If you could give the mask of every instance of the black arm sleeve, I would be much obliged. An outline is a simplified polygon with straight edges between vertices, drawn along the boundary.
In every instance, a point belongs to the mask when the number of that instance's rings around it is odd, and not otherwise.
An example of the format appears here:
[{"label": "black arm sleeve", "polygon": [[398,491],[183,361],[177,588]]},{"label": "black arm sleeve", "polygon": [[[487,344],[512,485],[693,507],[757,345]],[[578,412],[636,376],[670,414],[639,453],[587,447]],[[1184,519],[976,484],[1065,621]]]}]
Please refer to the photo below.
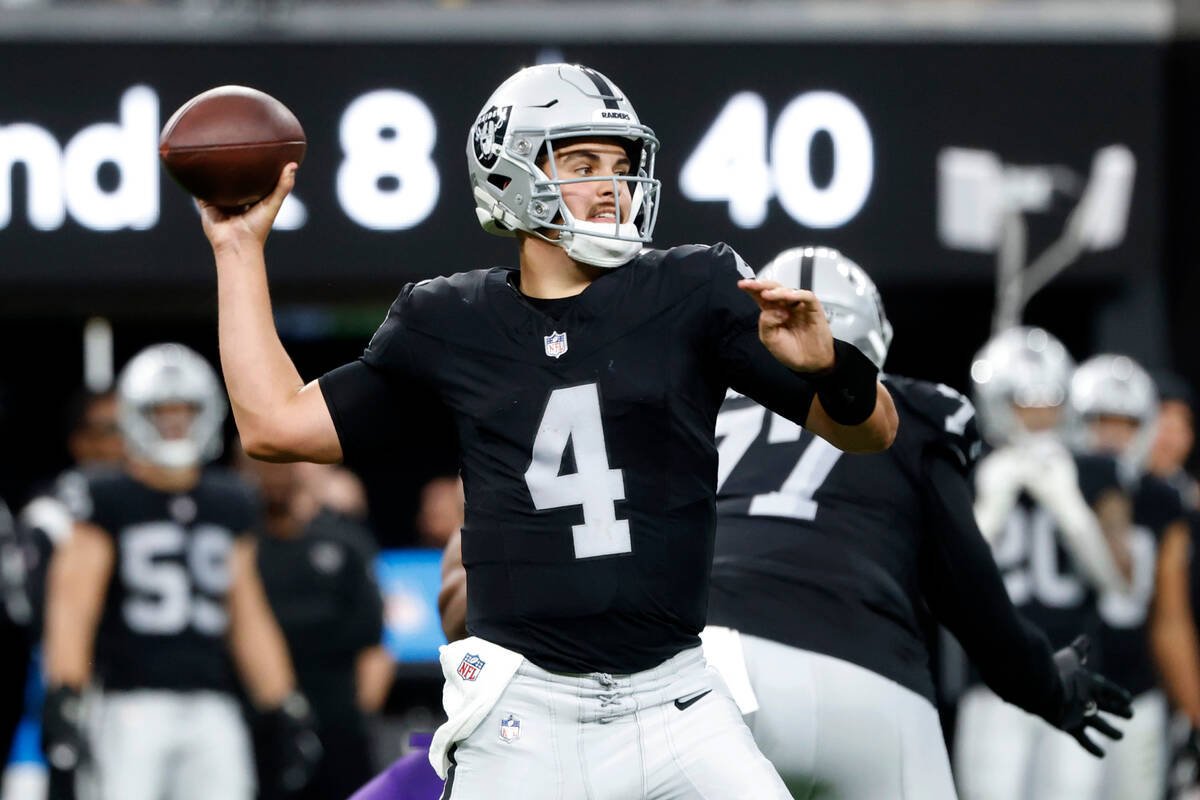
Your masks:
[{"label": "black arm sleeve", "polygon": [[1004,700],[1055,723],[1065,699],[1050,643],[1042,633],[1019,614],[1009,597],[990,550],[975,522],[969,483],[959,466],[945,453],[930,451],[924,457],[926,515],[929,522],[921,556],[922,588],[935,617],[954,634],[989,687]]}]

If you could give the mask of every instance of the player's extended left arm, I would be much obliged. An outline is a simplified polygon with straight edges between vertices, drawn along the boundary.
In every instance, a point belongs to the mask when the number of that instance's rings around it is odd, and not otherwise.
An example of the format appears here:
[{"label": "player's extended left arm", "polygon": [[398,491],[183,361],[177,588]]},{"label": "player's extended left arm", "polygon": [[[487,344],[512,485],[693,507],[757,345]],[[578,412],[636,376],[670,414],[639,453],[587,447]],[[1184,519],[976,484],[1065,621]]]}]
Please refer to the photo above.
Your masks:
[{"label": "player's extended left arm", "polygon": [[1051,724],[1072,734],[1089,753],[1103,754],[1083,731],[1089,726],[1112,738],[1120,738],[1120,734],[1099,717],[1088,713],[1092,703],[1101,710],[1129,718],[1131,697],[1123,690],[1083,666],[1084,656],[1069,648],[1054,654],[1044,634],[1021,616],[1012,604],[989,547],[975,523],[969,482],[948,454],[927,453],[924,459],[925,508],[928,535],[922,551],[921,587],[937,619],[952,631],[987,684],[1001,698],[1047,720]]},{"label": "player's extended left arm", "polygon": [[887,449],[894,440],[898,426],[898,416],[890,394],[877,378],[878,368],[852,344],[834,339],[820,303],[811,291],[787,288],[774,281],[743,278],[737,285],[754,298],[760,309],[758,325],[759,338],[773,357],[790,369],[807,377],[816,389],[804,426],[845,452],[869,453]]}]

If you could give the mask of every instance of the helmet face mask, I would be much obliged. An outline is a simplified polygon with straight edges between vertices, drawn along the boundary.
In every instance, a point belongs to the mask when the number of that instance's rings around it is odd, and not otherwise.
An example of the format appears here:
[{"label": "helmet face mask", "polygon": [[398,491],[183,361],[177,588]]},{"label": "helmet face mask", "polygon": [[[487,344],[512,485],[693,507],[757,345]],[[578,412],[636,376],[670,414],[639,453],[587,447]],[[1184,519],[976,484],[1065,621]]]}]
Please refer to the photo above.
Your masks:
[{"label": "helmet face mask", "polygon": [[118,424],[131,456],[160,467],[169,468],[188,468],[198,466],[219,456],[222,448],[222,428],[227,412],[227,405],[216,374],[203,358],[186,347],[176,344],[161,344],[145,348],[125,366],[118,381]]},{"label": "helmet face mask", "polygon": [[[602,267],[621,266],[650,241],[657,218],[660,183],[654,176],[655,157],[659,143],[652,130],[641,124],[628,100],[599,73],[577,65],[553,64],[528,68],[517,73],[499,87],[485,105],[468,137],[467,159],[479,223],[489,232],[510,237],[520,230],[562,247],[574,260]],[[593,140],[613,137],[627,143],[633,157],[630,174],[565,179],[558,175],[554,149],[567,140]],[[594,181],[611,181],[615,198],[627,189],[632,200],[628,221],[620,217],[620,207],[613,225],[576,220],[563,200],[562,186]],[[548,173],[536,162],[545,155]]]},{"label": "helmet face mask", "polygon": [[971,368],[973,397],[982,434],[996,447],[1034,436],[1061,436],[1073,429],[1073,415],[1068,399],[1074,363],[1062,343],[1042,328],[1017,327],[1001,332],[988,341],[975,356]]}]

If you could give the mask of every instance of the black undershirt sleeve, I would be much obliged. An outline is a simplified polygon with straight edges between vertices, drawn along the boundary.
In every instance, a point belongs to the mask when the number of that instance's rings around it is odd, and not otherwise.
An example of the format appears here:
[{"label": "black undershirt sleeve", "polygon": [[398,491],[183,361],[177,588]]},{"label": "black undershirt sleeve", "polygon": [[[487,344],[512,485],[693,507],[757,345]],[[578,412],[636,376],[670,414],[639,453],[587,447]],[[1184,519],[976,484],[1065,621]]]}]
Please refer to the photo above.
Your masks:
[{"label": "black undershirt sleeve", "polygon": [[406,403],[400,381],[380,368],[360,359],[330,371],[318,380],[343,449],[343,461],[350,466],[371,466],[395,458],[410,426],[415,423],[404,413]]},{"label": "black undershirt sleeve", "polygon": [[989,547],[975,523],[969,480],[949,454],[931,450],[924,455],[925,498],[928,526],[921,554],[922,588],[935,617],[955,635],[987,685],[1003,699],[1054,723],[1064,702],[1063,689],[1053,659],[1053,651],[1045,635],[1022,616],[1012,604]]}]

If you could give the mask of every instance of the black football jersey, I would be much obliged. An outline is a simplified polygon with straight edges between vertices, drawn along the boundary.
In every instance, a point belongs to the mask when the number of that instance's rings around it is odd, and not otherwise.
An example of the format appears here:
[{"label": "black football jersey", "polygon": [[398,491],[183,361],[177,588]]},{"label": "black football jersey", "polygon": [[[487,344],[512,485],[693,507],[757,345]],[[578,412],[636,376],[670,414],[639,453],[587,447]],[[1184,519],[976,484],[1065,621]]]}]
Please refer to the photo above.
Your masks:
[{"label": "black football jersey", "polygon": [[973,409],[967,399],[949,387],[891,375],[883,377],[899,413],[898,435],[889,451],[870,455],[850,455],[746,398],[732,395],[722,407],[717,424],[720,454],[717,531],[708,622],[828,655],[868,668],[932,699],[933,689],[926,641],[930,620],[921,600],[920,553],[926,528],[922,501],[923,461],[929,448],[942,448],[966,471],[980,450]]},{"label": "black football jersey", "polygon": [[1171,486],[1147,473],[1142,476],[1133,493],[1133,526],[1128,541],[1133,573],[1130,592],[1125,594],[1103,593],[1098,602],[1101,631],[1099,645],[1102,652],[1105,675],[1136,695],[1151,690],[1157,683],[1156,671],[1149,647],[1149,613],[1155,589],[1158,546],[1168,527],[1184,518],[1184,509],[1179,493]]},{"label": "black football jersey", "polygon": [[205,471],[197,485],[189,492],[171,493],[155,490],[120,472],[88,478],[88,521],[112,536],[116,555],[95,646],[96,673],[107,689],[230,690],[234,687],[225,638],[228,627],[226,600],[231,583],[231,556],[236,537],[250,530],[257,523],[257,506],[251,491],[231,473],[215,469]]},{"label": "black football jersey", "polygon": [[686,647],[696,646],[704,620],[714,521],[714,484],[717,462],[713,423],[727,388],[733,386],[795,422],[805,420],[814,394],[810,381],[777,363],[757,337],[758,307],[735,283],[752,274],[732,249],[721,244],[644,252],[627,264],[602,275],[553,317],[519,294],[516,271],[497,267],[405,286],[361,359],[320,379],[348,463],[380,457],[403,440],[403,427],[415,421],[395,419],[396,393],[431,387],[451,409],[456,419],[466,503],[461,549],[468,576],[468,630],[554,671],[628,673],[653,667]]},{"label": "black football jersey", "polygon": [[[1058,527],[1049,511],[1038,504],[1025,492],[1021,492],[1002,532],[993,543],[993,553],[1011,599],[1021,613],[1043,631],[1055,649],[1067,646],[1080,634],[1088,634],[1094,643],[1100,638],[1096,590],[1085,578],[1063,545]],[[1105,491],[1123,491],[1115,461],[1107,456],[1074,454],[1080,490],[1085,501],[1092,506]],[[1092,666],[1100,667],[1100,652],[1093,653]]]},{"label": "black football jersey", "polygon": [[371,534],[352,521],[327,510],[321,512],[308,523],[301,535],[294,538],[262,537],[257,545],[257,562],[265,593],[287,642],[301,688],[322,724],[329,725],[347,717],[356,718],[355,683],[356,658],[362,650],[382,642],[382,598],[373,574]]}]

